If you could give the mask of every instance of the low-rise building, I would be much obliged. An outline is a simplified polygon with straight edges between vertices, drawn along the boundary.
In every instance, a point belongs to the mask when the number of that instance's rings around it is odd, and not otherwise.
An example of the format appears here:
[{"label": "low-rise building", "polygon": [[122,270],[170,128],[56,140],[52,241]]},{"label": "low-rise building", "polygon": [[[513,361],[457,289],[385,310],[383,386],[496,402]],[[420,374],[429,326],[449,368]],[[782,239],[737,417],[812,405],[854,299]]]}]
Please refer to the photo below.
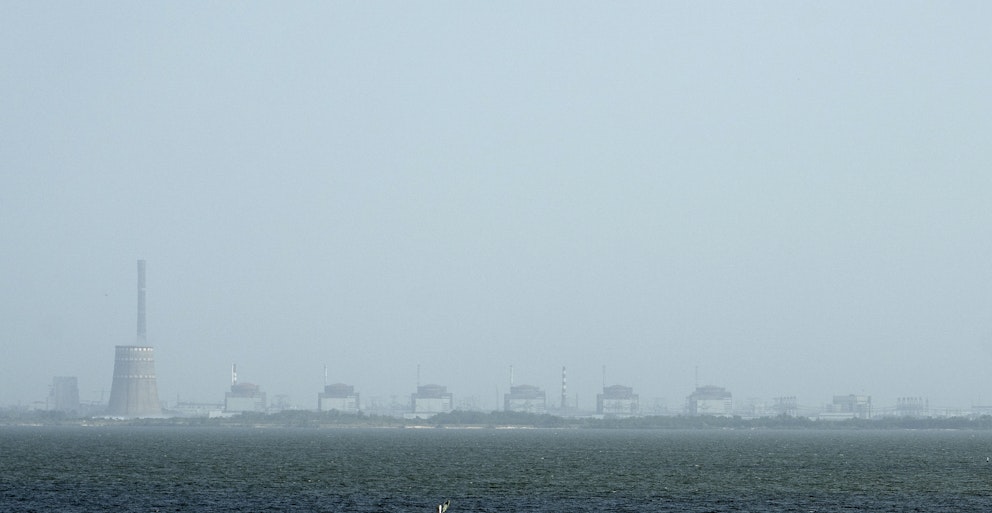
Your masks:
[{"label": "low-rise building", "polygon": [[818,417],[823,420],[840,420],[857,418],[860,419],[868,419],[872,418],[872,410],[871,397],[866,395],[859,395],[852,394],[848,395],[834,396],[831,404],[827,405],[823,412]]},{"label": "low-rise building", "polygon": [[777,416],[782,416],[794,417],[798,416],[798,401],[796,396],[783,396],[774,398],[774,403],[773,410]]},{"label": "low-rise building", "polygon": [[193,401],[177,401],[174,407],[170,408],[170,413],[183,417],[205,417],[216,416],[224,411],[224,404],[220,403],[205,403]]}]

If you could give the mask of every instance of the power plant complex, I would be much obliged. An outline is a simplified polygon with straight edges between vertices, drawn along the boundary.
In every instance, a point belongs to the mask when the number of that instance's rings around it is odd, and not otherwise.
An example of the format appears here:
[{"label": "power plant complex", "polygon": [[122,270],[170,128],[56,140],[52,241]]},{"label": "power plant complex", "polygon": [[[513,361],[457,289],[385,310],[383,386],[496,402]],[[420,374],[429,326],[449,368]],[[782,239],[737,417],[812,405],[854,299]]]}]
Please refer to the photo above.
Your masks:
[{"label": "power plant complex", "polygon": [[116,352],[113,379],[108,408],[108,415],[124,417],[138,417],[157,416],[163,414],[159,399],[154,360],[154,348],[147,345],[145,291],[145,260],[138,260],[137,265],[138,276],[137,287],[137,336],[135,345],[116,345]]},{"label": "power plant complex", "polygon": [[[46,408],[76,416],[88,412],[123,418],[202,415],[208,416],[279,411],[290,406],[285,400],[270,406],[266,395],[257,384],[238,381],[236,366],[232,365],[230,391],[225,394],[223,403],[178,403],[167,412],[159,398],[153,346],[148,344],[146,318],[146,261],[137,260],[137,331],[134,345],[116,345],[112,385],[108,402],[97,405],[80,403],[78,379],[71,376],[58,376],[53,379]],[[596,395],[595,410],[579,408],[578,397],[571,403],[567,394],[566,368],[562,365],[560,380],[560,404],[552,405],[547,393],[538,386],[515,383],[511,365],[509,393],[502,395],[502,410],[512,412],[577,416],[626,417],[648,414],[682,414],[690,416],[807,416],[825,420],[870,419],[879,413],[868,394],[834,395],[832,403],[817,409],[801,407],[795,396],[777,397],[771,405],[752,398],[736,403],[730,390],[715,386],[699,386],[686,398],[684,409],[669,411],[667,405],[656,403],[653,407],[642,409],[639,396],[632,387],[616,384],[608,387],[604,375],[602,392]],[[343,383],[328,384],[325,365],[323,391],[317,394],[317,411],[357,414],[367,412],[413,418],[425,418],[464,407],[477,408],[471,401],[458,406],[446,386],[436,384],[421,385],[418,365],[416,392],[412,393],[408,402],[393,399],[387,406],[379,397],[364,401],[354,385]],[[920,397],[900,397],[896,408],[881,415],[905,417],[927,417],[935,414],[927,399]],[[991,407],[973,407],[984,413],[992,412]]]}]

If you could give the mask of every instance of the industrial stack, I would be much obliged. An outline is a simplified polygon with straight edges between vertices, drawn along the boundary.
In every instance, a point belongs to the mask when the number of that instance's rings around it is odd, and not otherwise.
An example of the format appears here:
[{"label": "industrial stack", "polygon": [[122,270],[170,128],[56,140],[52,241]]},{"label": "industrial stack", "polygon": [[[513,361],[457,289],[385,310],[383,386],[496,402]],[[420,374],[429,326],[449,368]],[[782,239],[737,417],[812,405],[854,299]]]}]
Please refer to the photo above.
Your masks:
[{"label": "industrial stack", "polygon": [[138,300],[137,341],[136,345],[116,346],[115,366],[108,410],[108,415],[126,417],[144,417],[161,415],[162,411],[158,395],[156,376],[154,362],[154,348],[147,345],[145,314],[145,260],[138,260]]}]

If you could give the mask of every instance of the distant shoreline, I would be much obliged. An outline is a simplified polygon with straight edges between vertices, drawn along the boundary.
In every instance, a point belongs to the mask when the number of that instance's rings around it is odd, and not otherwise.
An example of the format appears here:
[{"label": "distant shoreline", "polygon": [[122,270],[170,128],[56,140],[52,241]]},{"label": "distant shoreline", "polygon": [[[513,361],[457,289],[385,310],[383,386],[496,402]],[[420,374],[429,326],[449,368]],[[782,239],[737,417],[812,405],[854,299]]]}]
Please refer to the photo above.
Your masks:
[{"label": "distant shoreline", "polygon": [[49,411],[15,412],[0,412],[0,426],[64,426],[97,427],[111,426],[285,428],[308,429],[371,428],[410,429],[615,429],[669,430],[867,430],[905,429],[911,430],[992,430],[992,416],[932,418],[884,417],[869,419],[822,420],[787,416],[752,418],[704,416],[650,416],[614,418],[568,417],[532,413],[456,411],[438,414],[427,419],[407,419],[389,416],[294,410],[269,414],[251,413],[219,418],[196,417],[114,418],[98,416],[88,417],[73,417]]}]

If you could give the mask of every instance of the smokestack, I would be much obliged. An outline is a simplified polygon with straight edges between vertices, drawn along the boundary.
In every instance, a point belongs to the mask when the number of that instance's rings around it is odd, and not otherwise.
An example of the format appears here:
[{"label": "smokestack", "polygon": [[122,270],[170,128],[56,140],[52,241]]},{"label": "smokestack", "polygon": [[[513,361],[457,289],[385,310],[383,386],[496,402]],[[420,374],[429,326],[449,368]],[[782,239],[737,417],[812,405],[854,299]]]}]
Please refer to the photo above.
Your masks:
[{"label": "smokestack", "polygon": [[138,274],[137,339],[138,345],[130,346],[116,346],[114,373],[108,409],[108,413],[115,416],[136,417],[161,415],[162,412],[157,390],[157,381],[154,363],[154,348],[146,346],[145,304],[145,260],[138,260]]},{"label": "smokestack", "polygon": [[566,367],[562,365],[561,384],[561,409],[565,410],[567,405],[566,386]]},{"label": "smokestack", "polygon": [[137,267],[138,276],[137,289],[137,336],[136,341],[137,345],[142,346],[147,344],[146,329],[146,314],[145,291],[146,287],[145,276],[145,260],[137,260]]}]

